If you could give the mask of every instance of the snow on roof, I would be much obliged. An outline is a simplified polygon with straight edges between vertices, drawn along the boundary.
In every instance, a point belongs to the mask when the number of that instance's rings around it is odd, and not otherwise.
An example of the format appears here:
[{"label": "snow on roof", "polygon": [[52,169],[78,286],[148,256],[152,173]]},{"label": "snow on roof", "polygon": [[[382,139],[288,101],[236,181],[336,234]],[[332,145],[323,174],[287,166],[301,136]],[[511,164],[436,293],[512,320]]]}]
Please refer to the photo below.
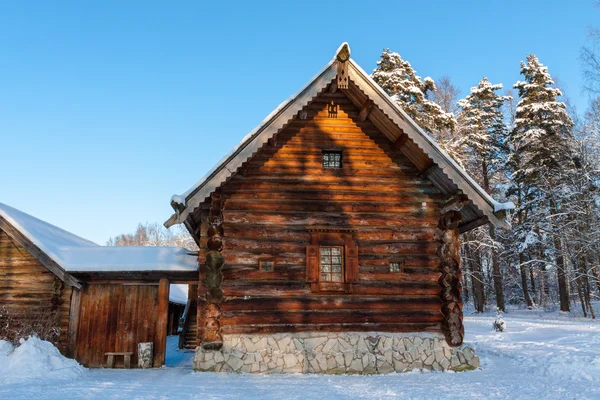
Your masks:
[{"label": "snow on roof", "polygon": [[170,284],[170,290],[169,301],[180,304],[186,304],[188,297],[188,284]]},{"label": "snow on roof", "polygon": [[62,258],[65,270],[72,272],[107,272],[120,271],[124,272],[139,271],[193,271],[198,269],[196,253],[179,247],[145,246],[99,246],[83,248],[62,248]]},{"label": "snow on roof", "polygon": [[179,247],[150,247],[102,246],[64,230],[0,202],[0,216],[3,218],[66,271],[71,272],[168,271],[193,271],[198,269],[196,253]]}]

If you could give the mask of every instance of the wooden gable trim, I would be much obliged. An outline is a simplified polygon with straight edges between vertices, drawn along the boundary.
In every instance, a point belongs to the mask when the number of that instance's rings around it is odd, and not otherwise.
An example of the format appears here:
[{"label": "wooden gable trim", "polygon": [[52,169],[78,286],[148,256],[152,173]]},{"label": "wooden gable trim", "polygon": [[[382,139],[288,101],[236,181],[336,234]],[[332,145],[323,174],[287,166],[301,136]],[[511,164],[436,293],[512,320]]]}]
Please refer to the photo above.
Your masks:
[{"label": "wooden gable trim", "polygon": [[66,284],[81,290],[81,286],[80,282],[67,272],[57,263],[17,229],[7,221],[7,220],[0,216],[0,229],[4,231],[12,239],[25,249],[57,277]]},{"label": "wooden gable trim", "polygon": [[341,88],[336,82],[339,61],[334,60],[296,96],[279,108],[235,149],[210,175],[185,198],[185,204],[171,203],[176,212],[165,223],[166,228],[182,222],[209,197],[212,192],[233,176],[246,161],[252,158],[257,151],[292,120],[304,107],[324,90],[341,90],[361,111],[361,118],[369,119],[390,140],[399,148],[420,171],[426,173],[427,178],[447,194],[460,190],[473,201],[470,207],[487,217],[490,223],[505,228],[511,227],[507,221],[495,213],[495,203],[483,189],[443,151],[428,136],[351,58],[346,61],[349,81],[348,88]]},{"label": "wooden gable trim", "polygon": [[290,101],[262,126],[226,160],[198,187],[186,201],[185,208],[169,218],[164,225],[169,227],[182,221],[202,203],[224,182],[233,176],[242,165],[249,159],[272,137],[280,130],[284,128],[296,115],[305,106],[322,92],[336,77],[337,72],[335,63],[331,62],[327,68],[305,87],[295,98]]}]

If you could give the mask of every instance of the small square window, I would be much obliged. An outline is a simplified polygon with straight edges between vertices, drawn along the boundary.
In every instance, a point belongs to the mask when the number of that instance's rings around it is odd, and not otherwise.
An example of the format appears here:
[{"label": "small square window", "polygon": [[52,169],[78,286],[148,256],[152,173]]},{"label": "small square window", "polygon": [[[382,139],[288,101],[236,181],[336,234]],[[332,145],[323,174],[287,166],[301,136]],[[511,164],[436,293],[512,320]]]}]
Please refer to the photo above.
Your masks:
[{"label": "small square window", "polygon": [[275,264],[273,260],[260,260],[259,263],[260,270],[264,272],[273,272],[274,268],[274,264]]},{"label": "small square window", "polygon": [[341,168],[342,166],[342,152],[340,151],[323,151],[323,168]]},{"label": "small square window", "polygon": [[392,273],[404,273],[404,268],[405,264],[404,260],[400,260],[398,261],[390,262],[389,267],[389,272]]}]

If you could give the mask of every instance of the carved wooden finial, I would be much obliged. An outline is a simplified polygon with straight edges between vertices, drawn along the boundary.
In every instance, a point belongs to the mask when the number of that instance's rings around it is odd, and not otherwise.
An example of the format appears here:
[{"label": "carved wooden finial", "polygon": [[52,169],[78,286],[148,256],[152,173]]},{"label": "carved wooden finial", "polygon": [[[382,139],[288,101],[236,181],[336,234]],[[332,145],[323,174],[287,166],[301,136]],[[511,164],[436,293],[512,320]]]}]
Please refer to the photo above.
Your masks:
[{"label": "carved wooden finial", "polygon": [[347,42],[344,42],[338,49],[336,55],[336,59],[341,62],[344,63],[350,58],[350,48]]},{"label": "carved wooden finial", "polygon": [[336,53],[337,67],[337,78],[336,80],[338,89],[348,89],[348,83],[349,83],[347,62],[350,58],[350,48],[347,43],[343,43],[337,51]]}]

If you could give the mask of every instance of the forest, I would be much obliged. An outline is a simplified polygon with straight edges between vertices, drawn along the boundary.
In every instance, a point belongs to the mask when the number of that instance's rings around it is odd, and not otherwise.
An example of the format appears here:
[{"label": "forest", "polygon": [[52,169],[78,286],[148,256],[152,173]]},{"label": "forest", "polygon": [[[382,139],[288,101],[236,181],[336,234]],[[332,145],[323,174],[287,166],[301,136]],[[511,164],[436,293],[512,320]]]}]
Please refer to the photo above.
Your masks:
[{"label": "forest", "polygon": [[463,235],[462,257],[463,263],[463,294],[465,303],[471,303],[477,313],[493,306],[504,312],[507,304],[569,311],[578,304],[584,316],[594,318],[593,300],[598,299],[600,288],[600,104],[600,61],[599,55],[600,31],[591,29],[588,45],[581,49],[582,72],[586,80],[585,92],[590,95],[589,107],[582,115],[574,109],[553,78],[547,67],[532,53],[520,64],[521,80],[506,88],[483,77],[464,99],[458,99],[459,90],[448,76],[440,78],[437,84],[429,77],[421,79],[407,60],[385,48],[372,77],[423,129],[495,199],[514,202],[515,208],[511,214],[511,229],[507,231],[496,230],[491,224]]}]

